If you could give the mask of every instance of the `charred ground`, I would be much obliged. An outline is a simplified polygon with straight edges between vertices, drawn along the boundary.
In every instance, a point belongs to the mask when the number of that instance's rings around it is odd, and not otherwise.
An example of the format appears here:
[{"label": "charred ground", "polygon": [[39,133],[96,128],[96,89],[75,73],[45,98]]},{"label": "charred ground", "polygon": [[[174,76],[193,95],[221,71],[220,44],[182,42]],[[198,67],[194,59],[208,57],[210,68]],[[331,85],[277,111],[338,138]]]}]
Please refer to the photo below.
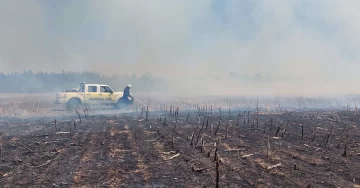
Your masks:
[{"label": "charred ground", "polygon": [[[359,187],[360,133],[358,124],[360,117],[357,111],[339,110],[326,111],[322,110],[272,111],[254,108],[244,109],[227,109],[234,106],[223,105],[220,113],[217,107],[210,111],[213,102],[202,106],[185,104],[178,101],[173,103],[159,105],[155,102],[151,103],[148,114],[140,108],[135,112],[122,114],[117,112],[110,114],[102,115],[93,110],[84,113],[80,111],[80,117],[74,112],[54,112],[50,104],[44,102],[11,104],[5,105],[0,123],[1,139],[1,160],[0,165],[1,187],[209,187],[215,187],[217,178],[216,162],[218,166],[218,187]],[[13,115],[22,104],[22,114],[44,114],[46,108],[52,116],[37,117],[30,115],[27,119]],[[179,107],[178,115],[172,106]]]}]

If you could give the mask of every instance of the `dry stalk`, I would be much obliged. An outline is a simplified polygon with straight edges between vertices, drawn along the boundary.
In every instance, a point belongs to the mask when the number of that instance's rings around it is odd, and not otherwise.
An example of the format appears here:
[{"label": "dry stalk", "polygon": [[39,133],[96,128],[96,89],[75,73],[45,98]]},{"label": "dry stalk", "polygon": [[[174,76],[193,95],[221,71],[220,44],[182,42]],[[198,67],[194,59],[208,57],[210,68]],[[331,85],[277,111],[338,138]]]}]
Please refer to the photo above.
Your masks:
[{"label": "dry stalk", "polygon": [[219,106],[219,119],[221,120],[222,119],[221,112],[221,108]]},{"label": "dry stalk", "polygon": [[141,108],[141,110],[140,117],[143,118],[144,114],[144,108]]},{"label": "dry stalk", "polygon": [[280,124],[277,128],[275,136],[276,138],[281,128],[281,126]]},{"label": "dry stalk", "polygon": [[203,129],[205,125],[206,116],[204,116],[204,119],[201,129]]},{"label": "dry stalk", "polygon": [[259,112],[258,101],[258,97],[257,100],[257,108],[256,121],[257,127],[258,129],[259,119]]},{"label": "dry stalk", "polygon": [[199,140],[201,132],[202,132],[203,128],[202,127],[199,131],[199,132],[196,139],[196,145],[198,145]]},{"label": "dry stalk", "polygon": [[344,148],[344,152],[343,152],[342,156],[346,157],[347,156],[347,152],[348,138],[348,133],[346,133],[345,140]]},{"label": "dry stalk", "polygon": [[214,157],[214,161],[216,161],[218,156],[217,152],[218,150],[219,145],[219,141],[220,141],[218,137],[215,143],[215,148]]},{"label": "dry stalk", "polygon": [[160,131],[158,126],[156,127],[158,135],[160,135]]},{"label": "dry stalk", "polygon": [[326,136],[326,141],[324,147],[326,147],[328,143],[330,135],[328,133]]},{"label": "dry stalk", "polygon": [[304,128],[303,123],[301,123],[302,133],[302,139],[304,136]]},{"label": "dry stalk", "polygon": [[230,113],[231,114],[230,108],[229,107],[228,113],[228,117],[229,121],[231,117]]},{"label": "dry stalk", "polygon": [[229,125],[227,121],[226,126],[225,139],[227,139],[228,131]]},{"label": "dry stalk", "polygon": [[221,122],[220,120],[214,134],[216,137],[217,133],[217,132],[219,128]]},{"label": "dry stalk", "polygon": [[82,110],[84,111],[84,115],[86,119],[87,118],[86,109]]},{"label": "dry stalk", "polygon": [[267,157],[268,159],[271,154],[270,142],[270,138],[268,137],[270,137],[268,133],[267,138]]},{"label": "dry stalk", "polygon": [[191,137],[191,141],[190,146],[193,146],[194,133],[196,132],[193,132]]},{"label": "dry stalk", "polygon": [[56,133],[57,129],[57,122],[55,118],[54,119],[55,131]]},{"label": "dry stalk", "polygon": [[209,120],[207,118],[206,124],[206,128],[204,129],[208,130]]},{"label": "dry stalk", "polygon": [[282,138],[284,135],[284,133],[285,135],[289,124],[289,120],[288,120],[285,128],[282,134],[281,135]]},{"label": "dry stalk", "polygon": [[174,146],[174,136],[177,124],[177,118],[172,132],[172,144],[171,142],[173,148]]},{"label": "dry stalk", "polygon": [[203,137],[204,133],[201,138],[201,152],[204,152],[204,150],[205,152],[204,143]]},{"label": "dry stalk", "polygon": [[314,140],[316,135],[317,129],[317,123],[314,128],[312,139],[313,142]]},{"label": "dry stalk", "polygon": [[240,112],[237,116],[237,119],[236,126],[238,126],[240,116]]},{"label": "dry stalk", "polygon": [[265,135],[267,125],[267,121],[265,121],[264,128],[263,127],[263,132]]},{"label": "dry stalk", "polygon": [[332,133],[333,125],[331,125],[329,132],[327,135],[326,140],[324,147],[326,147],[328,144],[330,137]]},{"label": "dry stalk", "polygon": [[75,111],[79,118],[79,119],[81,123],[81,115],[76,108]]},{"label": "dry stalk", "polygon": [[2,157],[3,149],[3,145],[2,132],[0,132],[0,157]]},{"label": "dry stalk", "polygon": [[70,121],[68,122],[69,128],[69,133],[71,137],[72,135],[72,131]]},{"label": "dry stalk", "polygon": [[29,148],[23,144],[19,142],[20,145],[32,153],[34,152]]},{"label": "dry stalk", "polygon": [[164,126],[166,126],[166,117],[164,117],[163,127]]},{"label": "dry stalk", "polygon": [[219,158],[216,152],[215,156],[216,160],[216,188],[219,188],[219,181],[220,177],[219,162]]},{"label": "dry stalk", "polygon": [[246,111],[244,111],[244,123],[245,125],[247,121],[246,120],[247,116],[246,115]]}]

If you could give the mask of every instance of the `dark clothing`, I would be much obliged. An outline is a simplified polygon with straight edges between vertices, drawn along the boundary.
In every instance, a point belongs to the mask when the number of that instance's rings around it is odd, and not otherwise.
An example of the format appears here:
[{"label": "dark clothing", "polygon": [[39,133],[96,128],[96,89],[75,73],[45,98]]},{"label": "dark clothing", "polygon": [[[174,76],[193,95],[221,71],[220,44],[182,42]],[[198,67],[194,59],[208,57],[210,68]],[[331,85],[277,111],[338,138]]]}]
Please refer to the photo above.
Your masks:
[{"label": "dark clothing", "polygon": [[130,92],[130,88],[126,87],[124,90],[123,94],[123,98],[128,98],[130,95],[131,97]]},{"label": "dark clothing", "polygon": [[126,87],[124,90],[123,95],[119,100],[117,103],[118,106],[127,105],[129,105],[133,104],[134,100],[133,96],[130,93],[130,87]]}]

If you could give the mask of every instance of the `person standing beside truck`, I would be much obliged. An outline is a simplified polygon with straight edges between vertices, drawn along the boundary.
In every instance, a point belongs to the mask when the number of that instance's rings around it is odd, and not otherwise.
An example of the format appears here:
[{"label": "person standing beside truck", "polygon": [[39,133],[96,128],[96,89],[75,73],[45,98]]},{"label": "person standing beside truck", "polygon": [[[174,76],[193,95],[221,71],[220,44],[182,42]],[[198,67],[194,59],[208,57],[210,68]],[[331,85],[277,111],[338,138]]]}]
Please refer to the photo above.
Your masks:
[{"label": "person standing beside truck", "polygon": [[123,98],[129,100],[129,98],[132,98],[132,96],[130,92],[131,85],[130,84],[126,86],[123,93]]},{"label": "person standing beside truck", "polygon": [[130,84],[126,86],[124,90],[123,95],[119,100],[117,104],[117,106],[123,106],[123,105],[127,106],[133,104],[134,100],[133,101],[133,97],[130,92],[131,85]]}]

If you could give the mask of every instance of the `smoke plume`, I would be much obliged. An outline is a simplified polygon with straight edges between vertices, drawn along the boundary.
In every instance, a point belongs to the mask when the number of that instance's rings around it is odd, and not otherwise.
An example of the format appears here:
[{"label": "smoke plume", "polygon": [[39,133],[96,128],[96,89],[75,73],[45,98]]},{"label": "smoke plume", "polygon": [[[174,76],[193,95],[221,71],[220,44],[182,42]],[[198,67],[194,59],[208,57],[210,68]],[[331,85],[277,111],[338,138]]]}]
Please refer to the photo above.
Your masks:
[{"label": "smoke plume", "polygon": [[95,71],[107,75],[127,73],[141,74],[147,72],[166,79],[170,85],[170,92],[236,94],[304,95],[356,93],[360,91],[355,84],[360,80],[357,76],[360,44],[360,18],[357,13],[360,2],[353,0],[320,0],[316,1],[304,0],[199,0],[195,1],[185,0],[158,0],[154,1],[132,0],[116,0],[100,1],[96,0],[60,1],[37,0],[33,1],[12,0],[0,2],[0,72],[7,72],[27,70],[39,71]]}]

